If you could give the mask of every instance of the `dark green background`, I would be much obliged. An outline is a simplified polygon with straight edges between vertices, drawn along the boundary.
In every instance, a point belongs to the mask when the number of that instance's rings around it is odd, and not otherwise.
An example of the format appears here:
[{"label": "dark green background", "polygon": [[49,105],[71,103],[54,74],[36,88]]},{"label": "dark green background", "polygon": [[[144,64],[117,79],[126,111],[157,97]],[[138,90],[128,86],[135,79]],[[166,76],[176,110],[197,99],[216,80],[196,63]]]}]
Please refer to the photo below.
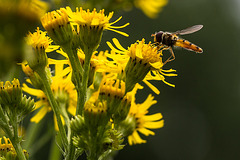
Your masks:
[{"label": "dark green background", "polygon": [[[239,58],[240,54],[239,27],[240,3],[236,0],[170,0],[157,19],[148,19],[141,11],[136,9],[123,14],[123,20],[119,23],[129,22],[132,24],[123,30],[130,34],[130,38],[125,38],[108,32],[104,33],[104,37],[103,41],[109,40],[113,37],[117,37],[123,46],[126,47],[138,40],[145,38],[147,42],[153,39],[149,36],[156,31],[174,31],[198,24],[204,24],[203,29],[193,34],[187,35],[182,37],[200,46],[205,51],[201,54],[197,54],[183,49],[175,49],[176,60],[167,64],[164,68],[168,69],[172,68],[177,70],[178,77],[166,77],[167,81],[176,84],[175,89],[161,82],[153,82],[161,91],[160,95],[156,95],[146,87],[144,91],[139,94],[138,100],[141,102],[147,97],[146,92],[152,93],[159,102],[150,109],[151,113],[161,112],[164,116],[165,124],[164,128],[155,130],[156,135],[147,137],[142,136],[143,139],[147,139],[148,143],[134,146],[127,146],[116,156],[116,160],[124,159],[145,160],[151,159],[162,160],[235,160],[240,159],[240,94],[240,78],[239,74],[240,62]],[[166,59],[167,58],[169,53],[165,52]],[[102,42],[102,49],[106,45]]]},{"label": "dark green background", "polygon": [[[150,108],[150,114],[160,112],[164,115],[165,125],[163,128],[154,131],[157,135],[146,137],[141,135],[142,138],[148,140],[146,144],[130,146],[128,145],[115,156],[116,160],[205,160],[240,160],[240,154],[240,71],[240,42],[239,38],[240,32],[240,10],[240,4],[239,0],[169,0],[168,4],[159,15],[158,19],[150,19],[143,14],[141,10],[135,9],[129,12],[121,12],[114,14],[113,21],[122,15],[124,17],[116,25],[124,24],[130,21],[130,26],[120,30],[129,34],[129,37],[124,37],[116,33],[109,31],[104,31],[103,39],[98,50],[104,50],[110,48],[106,45],[106,41],[110,41],[115,36],[125,48],[138,40],[145,38],[146,42],[153,41],[151,34],[157,31],[174,31],[182,29],[198,24],[204,25],[203,29],[193,34],[182,36],[184,38],[201,47],[205,51],[201,54],[197,54],[183,49],[173,49],[176,57],[175,61],[169,63],[163,68],[168,69],[172,68],[177,70],[178,77],[166,77],[166,81],[175,84],[175,88],[169,86],[161,82],[154,82],[161,92],[160,95],[156,95],[147,87],[138,93],[137,102],[141,103],[146,99],[148,94],[152,93],[159,102]],[[45,159],[48,157],[51,143],[49,141],[32,159]],[[49,113],[42,122],[42,132],[46,131],[54,125],[48,122],[53,116]],[[171,53],[165,52],[166,59]],[[37,148],[37,145],[33,145],[32,148]],[[55,140],[55,134],[52,139]]]}]

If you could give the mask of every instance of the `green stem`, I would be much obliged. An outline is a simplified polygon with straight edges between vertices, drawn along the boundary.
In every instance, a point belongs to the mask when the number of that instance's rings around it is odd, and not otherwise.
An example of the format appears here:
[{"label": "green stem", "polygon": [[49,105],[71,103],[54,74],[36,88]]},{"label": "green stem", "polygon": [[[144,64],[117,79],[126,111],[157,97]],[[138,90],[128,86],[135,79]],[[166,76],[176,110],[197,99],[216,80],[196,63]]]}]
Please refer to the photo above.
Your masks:
[{"label": "green stem", "polygon": [[73,160],[75,155],[75,149],[76,149],[74,145],[73,146],[72,136],[73,138],[73,133],[71,132],[70,136],[69,145],[68,152],[69,150],[67,157],[66,155],[66,160]]},{"label": "green stem", "polygon": [[81,93],[81,86],[82,88],[81,84],[80,79],[82,79],[83,75],[84,72],[81,64],[78,57],[77,50],[73,50],[70,45],[71,44],[67,44],[64,46],[62,46],[63,50],[67,53],[69,60],[71,64],[73,75],[75,80],[74,80],[75,82],[74,83],[77,91],[78,99],[76,113],[76,115],[79,114],[79,108],[81,108],[80,106],[80,102],[79,100],[81,96],[80,97]]},{"label": "green stem", "polygon": [[68,114],[67,115],[66,104],[64,103],[59,103],[59,105],[62,109],[62,113],[68,129],[68,136],[67,134],[69,144],[68,147],[68,154],[67,154],[65,159],[68,160],[73,160],[74,158],[75,152],[75,148],[72,141],[73,133],[71,131],[70,124],[70,120]]},{"label": "green stem", "polygon": [[9,127],[8,120],[6,116],[3,111],[1,104],[0,107],[0,116],[2,120],[1,122],[4,122],[0,124],[2,125],[2,126],[7,129],[6,131],[7,133],[5,134],[9,134],[10,131],[11,133],[11,129]]},{"label": "green stem", "polygon": [[80,80],[83,73],[83,69],[78,57],[76,48],[75,50],[72,49],[70,44],[65,44],[67,45],[62,46],[63,50],[67,53],[69,60],[71,64],[72,70],[74,71],[72,71],[74,75],[75,81],[74,83],[76,86],[77,91],[79,91],[79,89],[81,85],[80,86],[80,81],[78,80]]},{"label": "green stem", "polygon": [[15,135],[15,138],[13,137],[15,140],[13,141],[11,140],[12,143],[17,154],[19,160],[26,160],[26,158],[23,152],[23,150],[20,144],[20,142],[17,135],[16,137]]},{"label": "green stem", "polygon": [[[11,119],[12,124],[9,125],[8,123],[8,119],[4,113],[2,109],[2,107],[0,107],[0,115],[4,123],[2,127],[3,127],[4,130],[11,141],[15,150],[17,154],[18,159],[21,160],[26,160],[26,158],[23,152],[23,150],[20,144],[21,141],[19,140],[18,133],[18,123],[15,121],[14,123]],[[13,130],[9,127],[12,126]],[[15,119],[18,117],[12,117]]]},{"label": "green stem", "polygon": [[65,150],[67,150],[68,142],[67,137],[63,124],[61,120],[59,107],[56,101],[50,86],[50,83],[46,73],[45,74],[45,70],[38,70],[37,72],[41,78],[42,79],[45,90],[46,95],[49,101],[55,115],[57,120],[59,130]]},{"label": "green stem", "polygon": [[102,153],[101,152],[101,147],[100,149],[102,142],[103,135],[104,133],[106,128],[104,127],[100,127],[96,130],[98,130],[98,132],[91,132],[90,135],[91,135],[90,138],[90,142],[89,153],[90,153],[87,158],[89,159],[87,160],[96,160],[100,158],[98,157],[100,157]]},{"label": "green stem", "polygon": [[[82,77],[83,73],[83,69],[78,57],[77,50],[71,48],[71,44],[67,44],[61,48],[67,53],[69,60],[71,64],[73,74],[74,78],[74,83],[77,91],[78,99],[77,103],[77,107],[76,116],[78,113],[78,109],[80,105],[79,99],[81,90],[81,85],[80,80]],[[68,141],[69,139],[68,153],[66,157],[67,160],[71,160],[74,159],[75,152],[75,148],[72,141],[73,134],[71,132],[70,128],[68,128]]]},{"label": "green stem", "polygon": [[90,65],[90,61],[92,53],[93,53],[93,49],[86,48],[84,51],[85,55],[84,67],[84,71],[82,81],[81,93],[79,97],[78,96],[79,104],[79,105],[77,109],[77,114],[82,115],[84,105],[86,100],[87,94],[87,88],[89,76]]}]

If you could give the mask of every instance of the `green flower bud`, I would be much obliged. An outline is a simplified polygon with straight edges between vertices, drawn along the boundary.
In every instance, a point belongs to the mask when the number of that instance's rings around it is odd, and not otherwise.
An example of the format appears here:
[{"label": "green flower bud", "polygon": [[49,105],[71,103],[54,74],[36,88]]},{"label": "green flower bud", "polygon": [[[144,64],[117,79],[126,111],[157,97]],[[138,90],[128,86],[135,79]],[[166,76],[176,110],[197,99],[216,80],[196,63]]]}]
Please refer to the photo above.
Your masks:
[{"label": "green flower bud", "polygon": [[87,148],[87,143],[83,137],[84,136],[77,135],[79,136],[74,136],[73,138],[73,142],[74,146],[78,147],[79,148]]},{"label": "green flower bud", "polygon": [[125,136],[123,137],[131,135],[136,128],[137,127],[137,123],[135,117],[130,115],[123,121],[122,121],[118,127],[119,127],[118,130],[122,132],[121,133]]},{"label": "green flower bud", "polygon": [[128,93],[122,100],[117,110],[114,115],[113,120],[115,124],[119,124],[121,121],[125,120],[128,115],[131,105],[131,97]]},{"label": "green flower bud", "polygon": [[35,106],[35,104],[34,99],[29,98],[31,97],[27,98],[25,94],[22,98],[22,99],[19,105],[18,106],[18,112],[22,115],[22,119],[24,117],[31,112],[32,112]]},{"label": "green flower bud", "polygon": [[6,81],[4,86],[4,82],[1,82],[0,83],[0,101],[1,99],[0,103],[4,104],[2,105],[10,106],[15,105],[20,103],[22,96],[22,90],[20,86],[19,80],[14,78],[14,79],[11,84],[9,81]]},{"label": "green flower bud", "polygon": [[71,129],[76,133],[79,134],[77,133],[81,133],[86,130],[86,126],[84,120],[84,118],[82,116],[78,115],[74,117],[76,118],[74,120],[72,117],[70,124]]},{"label": "green flower bud", "polygon": [[100,88],[99,99],[102,101],[106,101],[108,108],[108,115],[111,117],[117,111],[120,104],[125,94],[125,83],[123,81],[119,80],[110,79],[106,79],[104,83],[101,84]]},{"label": "green flower bud", "polygon": [[[9,138],[7,138],[4,136],[3,135],[3,139],[5,143],[2,143],[2,138],[0,138],[0,158],[1,156],[0,160],[18,160],[17,154]],[[23,148],[23,152],[24,154],[26,159],[28,160],[29,158],[29,153],[24,149]]]},{"label": "green flower bud", "polygon": [[28,64],[23,64],[22,62],[22,69],[26,76],[29,77],[30,80],[32,84],[36,89],[40,89],[43,90],[44,88],[42,81],[39,75],[30,68]]},{"label": "green flower bud", "polygon": [[106,131],[104,135],[103,145],[103,149],[104,151],[112,149],[110,150],[119,150],[124,149],[122,148],[126,145],[120,145],[122,144],[124,140],[122,134],[116,130],[112,129],[110,129]]},{"label": "green flower bud", "polygon": [[126,92],[130,92],[134,87],[136,84],[137,83],[141,82],[145,77],[151,69],[151,66],[147,63],[142,63],[144,62],[140,59],[130,57],[124,72],[125,73],[126,81]]},{"label": "green flower bud", "polygon": [[84,110],[84,116],[85,122],[90,131],[90,132],[95,133],[97,132],[97,128],[101,126],[105,126],[107,123],[109,119],[109,117],[107,115],[107,108],[106,104],[99,101],[93,102],[89,101],[85,103]]}]

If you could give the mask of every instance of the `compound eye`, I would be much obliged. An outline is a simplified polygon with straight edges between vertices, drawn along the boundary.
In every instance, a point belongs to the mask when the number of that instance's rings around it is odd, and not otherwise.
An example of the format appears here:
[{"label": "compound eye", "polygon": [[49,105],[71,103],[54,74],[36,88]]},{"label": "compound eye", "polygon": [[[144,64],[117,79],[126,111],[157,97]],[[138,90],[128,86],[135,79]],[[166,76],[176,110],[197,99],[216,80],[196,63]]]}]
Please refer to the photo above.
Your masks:
[{"label": "compound eye", "polygon": [[162,42],[162,38],[163,32],[161,31],[157,33],[156,36],[156,41],[160,43]]}]

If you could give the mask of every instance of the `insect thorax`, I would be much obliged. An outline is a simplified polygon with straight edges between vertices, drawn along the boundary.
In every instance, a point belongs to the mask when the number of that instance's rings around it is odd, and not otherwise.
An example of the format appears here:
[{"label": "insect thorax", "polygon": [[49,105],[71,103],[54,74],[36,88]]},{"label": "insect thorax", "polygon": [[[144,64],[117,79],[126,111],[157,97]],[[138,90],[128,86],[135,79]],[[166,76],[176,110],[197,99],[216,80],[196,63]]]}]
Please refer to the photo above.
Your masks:
[{"label": "insect thorax", "polygon": [[162,37],[162,44],[163,44],[167,46],[173,46],[176,42],[178,37],[176,35],[166,32],[165,32]]}]

